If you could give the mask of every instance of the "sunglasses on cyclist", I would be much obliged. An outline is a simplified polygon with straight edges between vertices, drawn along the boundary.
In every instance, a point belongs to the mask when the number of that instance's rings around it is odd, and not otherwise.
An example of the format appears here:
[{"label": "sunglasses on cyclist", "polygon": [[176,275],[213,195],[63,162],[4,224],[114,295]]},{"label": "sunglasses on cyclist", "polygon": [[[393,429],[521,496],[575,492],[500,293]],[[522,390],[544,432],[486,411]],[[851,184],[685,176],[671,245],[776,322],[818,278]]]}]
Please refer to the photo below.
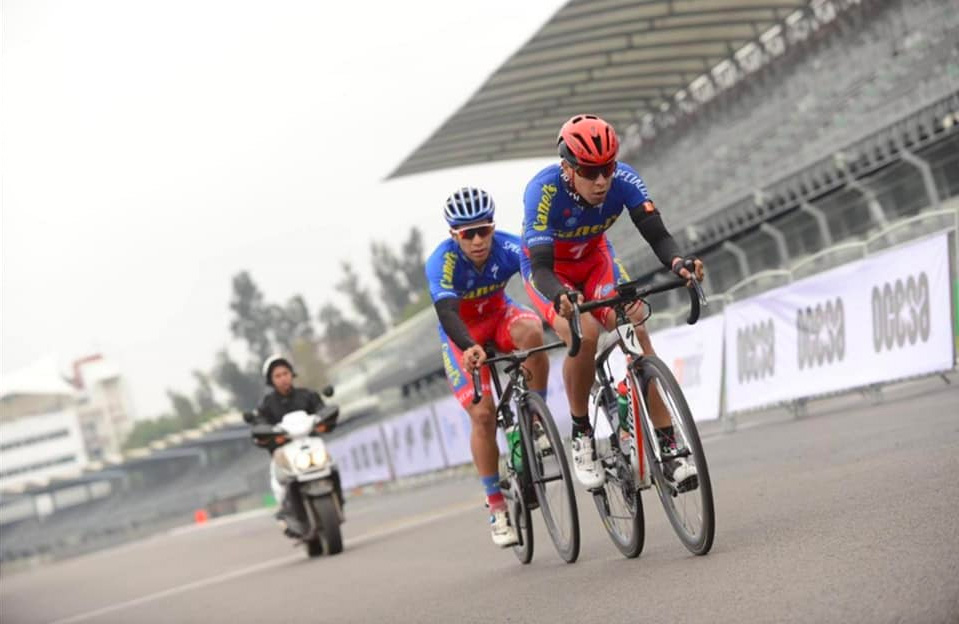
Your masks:
[{"label": "sunglasses on cyclist", "polygon": [[614,160],[605,164],[596,166],[575,166],[575,171],[577,175],[591,181],[595,180],[601,175],[608,180],[616,171],[616,161]]},{"label": "sunglasses on cyclist", "polygon": [[490,223],[477,226],[471,226],[452,230],[456,237],[462,240],[471,240],[476,236],[484,238],[492,234],[495,228],[494,223]]}]

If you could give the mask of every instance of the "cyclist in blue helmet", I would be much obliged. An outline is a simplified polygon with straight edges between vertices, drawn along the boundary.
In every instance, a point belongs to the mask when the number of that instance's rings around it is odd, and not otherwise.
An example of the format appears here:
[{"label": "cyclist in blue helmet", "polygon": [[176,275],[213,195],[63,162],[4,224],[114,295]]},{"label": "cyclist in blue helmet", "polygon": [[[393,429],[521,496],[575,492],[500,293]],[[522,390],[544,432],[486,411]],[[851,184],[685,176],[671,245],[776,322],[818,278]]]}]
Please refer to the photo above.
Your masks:
[{"label": "cyclist in blue helmet", "polygon": [[[439,322],[442,356],[447,378],[453,394],[470,415],[472,426],[470,443],[474,462],[484,487],[488,504],[493,542],[503,548],[518,543],[517,534],[508,517],[507,506],[499,485],[496,425],[488,367],[481,368],[483,396],[481,403],[473,404],[472,372],[486,360],[484,345],[492,342],[500,353],[543,345],[543,324],[535,312],[512,301],[505,293],[506,284],[512,276],[520,271],[521,240],[518,236],[496,230],[494,220],[495,206],[492,198],[485,190],[465,186],[446,199],[444,214],[450,229],[450,237],[439,245],[426,262],[426,275]],[[545,397],[549,361],[543,352],[530,357],[525,364],[531,375],[528,387]]]}]

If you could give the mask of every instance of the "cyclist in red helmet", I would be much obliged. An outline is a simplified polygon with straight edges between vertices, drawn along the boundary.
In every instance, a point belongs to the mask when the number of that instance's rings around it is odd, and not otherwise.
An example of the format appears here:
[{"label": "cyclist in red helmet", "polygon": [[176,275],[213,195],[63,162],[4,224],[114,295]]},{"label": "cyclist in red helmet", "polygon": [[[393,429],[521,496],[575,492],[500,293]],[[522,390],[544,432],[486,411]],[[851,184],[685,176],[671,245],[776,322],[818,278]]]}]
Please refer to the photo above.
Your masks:
[{"label": "cyclist in red helmet", "polygon": [[[683,255],[665,226],[643,180],[632,167],[616,160],[620,143],[612,126],[594,115],[576,115],[561,127],[558,139],[559,162],[540,171],[527,186],[524,197],[523,256],[522,274],[529,294],[538,311],[565,341],[570,341],[571,300],[591,300],[609,295],[615,285],[630,280],[604,233],[625,210],[663,264],[685,279],[703,280],[704,268],[700,259]],[[577,357],[565,359],[563,374],[573,422],[573,461],[578,480],[589,489],[599,488],[605,481],[605,473],[597,457],[586,409],[594,376],[593,362],[600,333],[615,326],[615,317],[610,309],[600,309],[582,317],[583,344]],[[649,400],[651,414],[662,445],[671,444],[670,418],[660,397],[652,392]],[[695,468],[680,458],[664,467],[668,477],[680,484],[695,477]],[[637,338],[646,353],[654,352],[644,325],[637,327]],[[630,318],[639,323],[646,316],[639,302],[627,310]]]}]

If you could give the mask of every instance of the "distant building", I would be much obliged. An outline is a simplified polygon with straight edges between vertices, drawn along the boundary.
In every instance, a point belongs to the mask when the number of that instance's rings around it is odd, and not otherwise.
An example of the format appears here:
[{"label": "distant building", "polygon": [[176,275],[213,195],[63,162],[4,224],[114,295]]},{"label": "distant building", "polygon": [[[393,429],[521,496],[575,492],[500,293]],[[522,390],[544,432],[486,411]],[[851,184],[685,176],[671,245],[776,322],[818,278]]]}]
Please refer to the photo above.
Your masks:
[{"label": "distant building", "polygon": [[0,380],[0,489],[16,489],[34,483],[42,484],[53,478],[63,478],[79,474],[88,462],[78,415],[78,394],[76,389],[60,375],[54,358],[47,358],[28,367],[4,376]]},{"label": "distant building", "polygon": [[74,372],[74,384],[78,390],[78,414],[85,447],[91,460],[100,460],[119,455],[123,443],[133,427],[134,421],[128,389],[115,363],[97,354],[76,361],[73,366]]}]

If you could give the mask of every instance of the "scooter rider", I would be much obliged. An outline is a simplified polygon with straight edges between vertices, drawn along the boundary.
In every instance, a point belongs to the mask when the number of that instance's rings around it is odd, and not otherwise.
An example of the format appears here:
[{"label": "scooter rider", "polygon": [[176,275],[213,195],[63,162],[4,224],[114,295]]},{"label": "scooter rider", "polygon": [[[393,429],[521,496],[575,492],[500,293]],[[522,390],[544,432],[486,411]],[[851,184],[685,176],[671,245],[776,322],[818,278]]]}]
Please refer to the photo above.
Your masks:
[{"label": "scooter rider", "polygon": [[[319,393],[309,389],[293,387],[293,378],[297,375],[290,360],[280,355],[272,355],[264,362],[262,371],[266,384],[274,389],[264,396],[254,414],[253,424],[275,425],[280,423],[286,414],[296,411],[303,411],[309,414],[317,414],[324,406],[324,402]],[[275,518],[286,524],[286,533],[293,537],[301,536],[304,530],[294,510],[285,485],[279,482],[276,472],[276,462],[283,460],[277,446],[273,445],[267,448],[273,459],[270,466],[270,485],[279,508]],[[339,473],[334,469],[333,476],[342,502]]]}]

